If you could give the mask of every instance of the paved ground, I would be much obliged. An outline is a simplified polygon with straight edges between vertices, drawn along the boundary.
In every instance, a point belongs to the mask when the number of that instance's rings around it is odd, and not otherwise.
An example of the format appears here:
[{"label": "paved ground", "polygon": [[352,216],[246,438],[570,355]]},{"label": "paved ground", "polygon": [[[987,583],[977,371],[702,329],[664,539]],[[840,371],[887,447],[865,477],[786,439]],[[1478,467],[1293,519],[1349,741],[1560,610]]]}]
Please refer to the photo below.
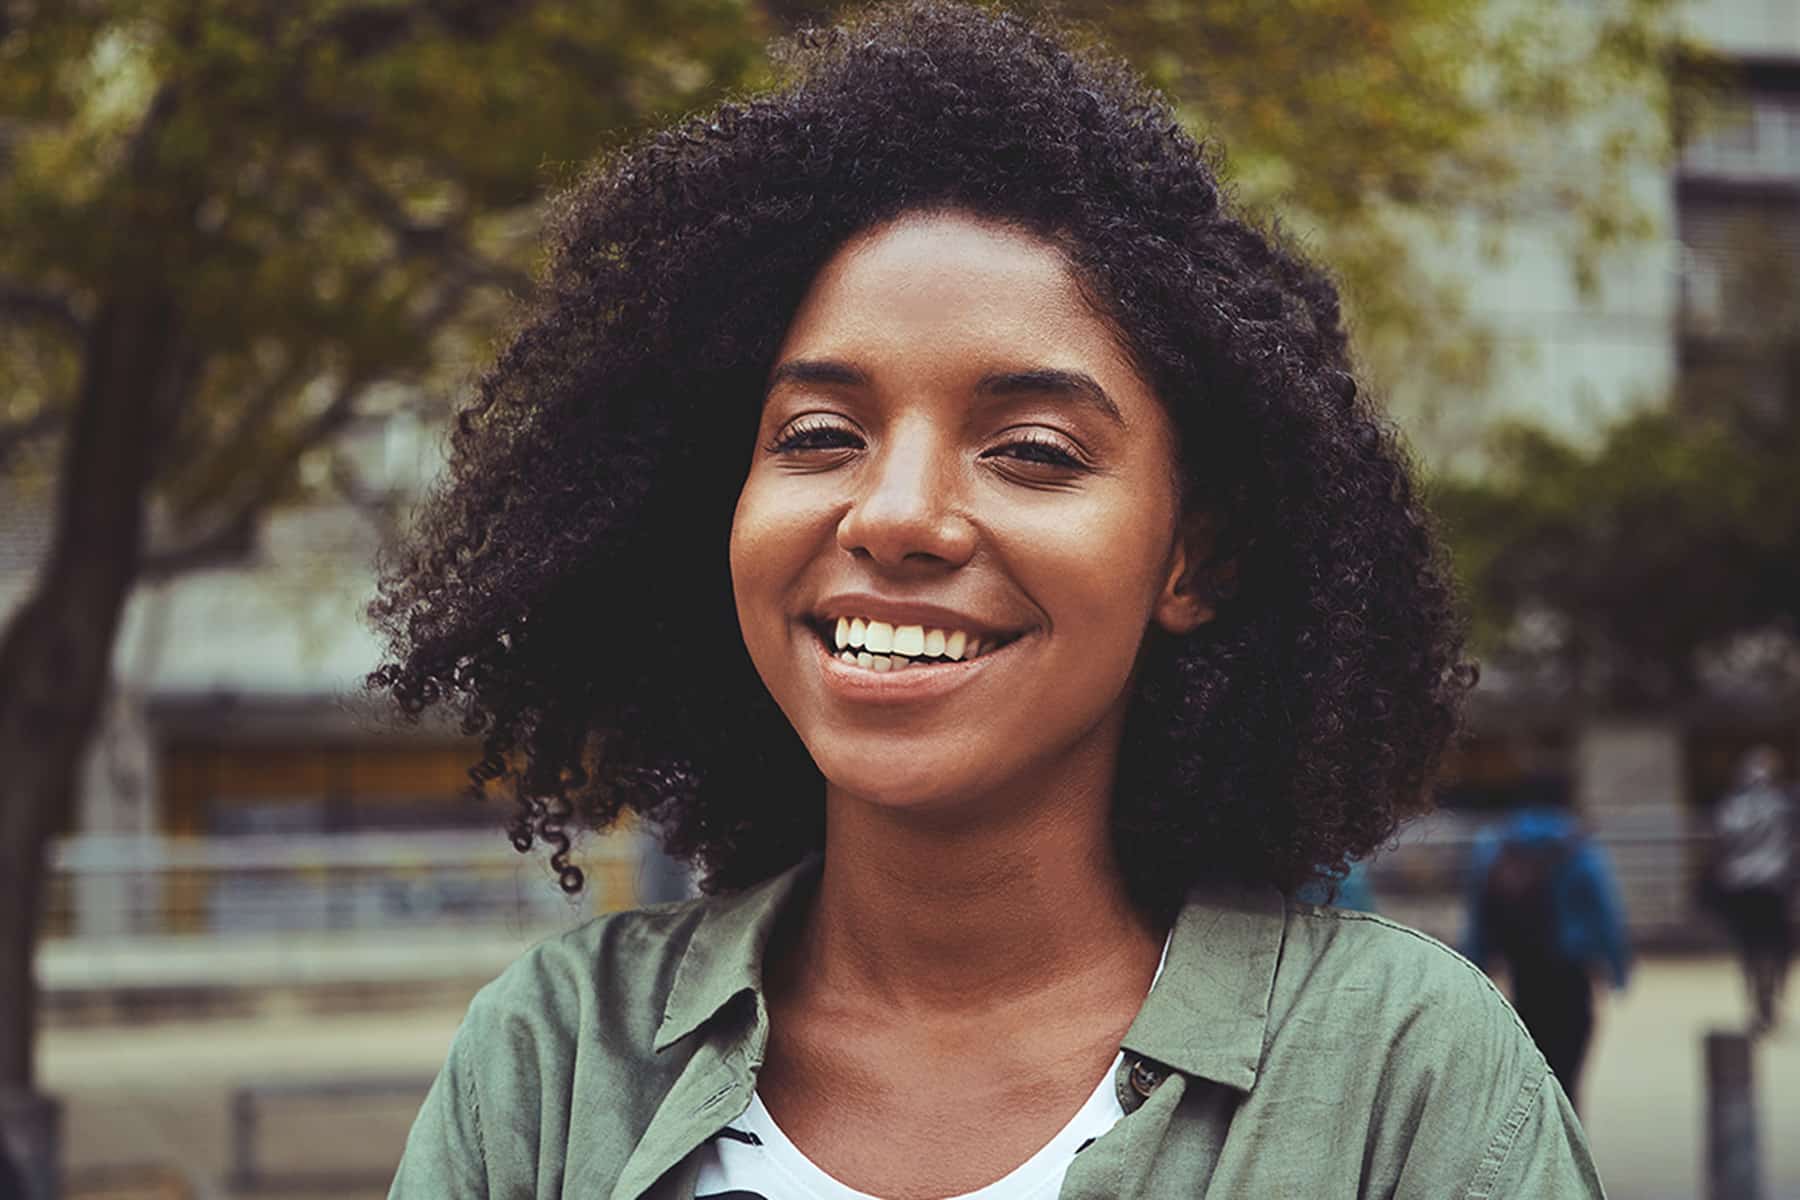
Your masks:
[{"label": "paved ground", "polygon": [[[1602,1175],[1614,1200],[1688,1200],[1702,1195],[1704,1151],[1703,1038],[1707,1029],[1741,1029],[1746,1008],[1738,975],[1726,958],[1652,961],[1641,965],[1628,992],[1607,999],[1584,1084],[1581,1111]],[[1800,1200],[1800,991],[1789,997],[1788,1022],[1772,1036],[1759,1042],[1754,1064],[1766,1200]]]},{"label": "paved ground", "polygon": [[[40,1054],[44,1084],[67,1100],[66,1155],[74,1182],[90,1181],[89,1195],[102,1195],[103,1184],[154,1164],[186,1174],[194,1196],[230,1198],[230,1090],[244,1080],[409,1076],[427,1080],[441,1059],[461,1012],[448,1005],[401,1013],[326,1016],[270,1013],[254,1018],[56,1031],[47,1035]],[[1645,962],[1629,992],[1608,1001],[1584,1090],[1583,1111],[1601,1171],[1615,1200],[1689,1200],[1700,1195],[1703,1129],[1701,1039],[1707,1029],[1740,1021],[1742,1000],[1735,973],[1725,959]],[[282,1101],[268,1110],[256,1139],[256,1159],[263,1170],[362,1170],[377,1180],[392,1168],[420,1094],[408,1092],[358,1100]],[[1782,1032],[1761,1044],[1756,1064],[1767,1200],[1800,1200],[1800,1020],[1791,1020]],[[325,1194],[345,1197],[381,1196],[384,1189],[377,1182],[366,1188],[330,1187]],[[275,1200],[283,1194],[263,1191],[260,1200]]]},{"label": "paved ground", "polygon": [[[411,1076],[424,1085],[442,1060],[461,1013],[457,1007],[401,1013],[320,1017],[302,1014],[139,1027],[58,1031],[47,1035],[40,1056],[43,1084],[65,1101],[65,1158],[72,1181],[111,1179],[143,1164],[156,1163],[184,1174],[195,1200],[232,1197],[232,1089],[246,1082]],[[293,1170],[362,1172],[371,1184],[363,1188],[329,1184],[322,1193],[348,1197],[383,1196],[411,1120],[424,1093],[419,1088],[361,1099],[281,1100],[262,1109],[253,1148],[256,1167],[270,1173]],[[282,1193],[255,1192],[266,1200]]]}]

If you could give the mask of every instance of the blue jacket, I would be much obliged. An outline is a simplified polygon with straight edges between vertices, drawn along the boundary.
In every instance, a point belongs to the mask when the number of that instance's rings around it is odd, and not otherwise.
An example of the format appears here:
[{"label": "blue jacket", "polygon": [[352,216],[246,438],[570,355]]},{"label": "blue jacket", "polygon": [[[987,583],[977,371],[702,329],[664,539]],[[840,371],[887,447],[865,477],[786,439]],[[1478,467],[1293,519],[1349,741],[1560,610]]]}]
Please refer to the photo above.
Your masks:
[{"label": "blue jacket", "polygon": [[1316,880],[1304,885],[1296,894],[1296,898],[1304,902],[1322,906],[1329,905],[1344,909],[1376,913],[1378,908],[1368,876],[1367,860],[1359,860],[1351,863],[1344,879],[1338,884],[1334,896],[1330,887]]},{"label": "blue jacket", "polygon": [[1463,948],[1464,955],[1482,966],[1495,955],[1484,910],[1486,876],[1503,845],[1516,840],[1527,844],[1572,838],[1573,852],[1554,877],[1558,948],[1563,958],[1590,965],[1607,963],[1616,987],[1624,987],[1630,974],[1631,956],[1622,905],[1606,851],[1582,833],[1574,816],[1562,809],[1533,807],[1522,809],[1497,826],[1486,829],[1477,838],[1470,860],[1466,884],[1468,921]]}]

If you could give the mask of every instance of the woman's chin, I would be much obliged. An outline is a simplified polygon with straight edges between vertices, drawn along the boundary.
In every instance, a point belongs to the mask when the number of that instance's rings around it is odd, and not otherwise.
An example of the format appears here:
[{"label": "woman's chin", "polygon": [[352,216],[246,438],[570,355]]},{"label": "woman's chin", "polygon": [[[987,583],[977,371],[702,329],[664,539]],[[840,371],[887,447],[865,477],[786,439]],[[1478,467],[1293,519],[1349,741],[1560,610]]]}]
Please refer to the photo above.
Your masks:
[{"label": "woman's chin", "polygon": [[982,793],[992,788],[992,781],[969,776],[968,761],[935,760],[902,753],[889,757],[878,753],[871,755],[845,755],[848,761],[819,763],[832,794],[851,803],[902,814],[951,816],[961,809],[971,807]]}]

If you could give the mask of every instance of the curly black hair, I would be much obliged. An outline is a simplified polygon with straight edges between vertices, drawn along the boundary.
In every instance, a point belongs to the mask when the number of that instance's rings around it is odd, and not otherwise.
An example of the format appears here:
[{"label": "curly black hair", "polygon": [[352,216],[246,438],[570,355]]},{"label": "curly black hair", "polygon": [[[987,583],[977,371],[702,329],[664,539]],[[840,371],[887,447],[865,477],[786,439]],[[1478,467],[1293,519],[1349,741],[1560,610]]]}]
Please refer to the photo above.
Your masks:
[{"label": "curly black hair", "polygon": [[544,840],[566,888],[581,886],[569,856],[571,832],[637,814],[659,828],[671,853],[701,865],[708,890],[737,890],[780,871],[823,844],[823,779],[756,674],[736,628],[726,539],[776,349],[815,272],[852,236],[912,210],[959,210],[1033,232],[1057,246],[1177,425],[1190,509],[1210,512],[1225,530],[1220,615],[1186,637],[1152,634],[1135,683],[1113,802],[1114,847],[1135,899],[1165,907],[1210,873],[1293,888],[1339,874],[1428,804],[1431,779],[1472,681],[1450,580],[1397,436],[1355,383],[1334,285],[1282,239],[1232,210],[1214,149],[1196,142],[1130,70],[1018,16],[955,4],[905,3],[791,44],[777,89],[694,116],[603,163],[554,203],[547,268],[527,313],[455,421],[450,469],[370,607],[390,654],[370,680],[410,714],[447,704],[485,744],[473,785],[510,781],[519,805],[509,833],[522,851]]}]

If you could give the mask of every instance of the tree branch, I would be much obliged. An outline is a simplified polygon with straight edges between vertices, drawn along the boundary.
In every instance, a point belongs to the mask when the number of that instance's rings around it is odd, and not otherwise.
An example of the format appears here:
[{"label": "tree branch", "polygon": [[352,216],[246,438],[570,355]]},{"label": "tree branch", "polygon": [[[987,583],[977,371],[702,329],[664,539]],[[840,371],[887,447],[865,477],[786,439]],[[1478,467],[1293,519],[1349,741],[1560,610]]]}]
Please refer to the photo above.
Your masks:
[{"label": "tree branch", "polygon": [[400,516],[404,501],[392,489],[372,486],[364,480],[360,471],[342,455],[335,455],[331,464],[330,479],[334,489],[373,530],[384,548],[393,546],[399,539],[401,525]]},{"label": "tree branch", "polygon": [[228,462],[241,461],[279,409],[315,370],[309,360],[297,357],[272,373],[242,403],[236,418],[222,436],[211,438],[190,438],[187,445],[175,443],[160,456],[157,473],[165,479],[171,477],[202,457]]},{"label": "tree branch", "polygon": [[172,116],[181,98],[180,91],[174,83],[165,81],[156,90],[128,144],[125,159],[130,177],[141,182],[154,170],[156,139],[163,127]]},{"label": "tree branch", "polygon": [[276,501],[287,486],[292,470],[306,452],[330,438],[355,418],[356,401],[371,380],[366,374],[346,377],[324,409],[295,434],[279,456],[259,472],[253,486],[221,515],[199,531],[172,545],[145,554],[139,571],[146,580],[163,579],[186,570],[240,560],[253,548],[256,529],[262,513]]},{"label": "tree branch", "polygon": [[84,338],[88,330],[87,323],[65,299],[50,292],[8,280],[0,280],[0,315],[11,315],[17,317],[20,323],[31,322],[51,325],[77,340]]},{"label": "tree branch", "polygon": [[248,557],[254,545],[254,537],[260,509],[245,505],[206,530],[175,545],[146,553],[138,573],[143,582],[156,582],[190,570],[238,562]]},{"label": "tree branch", "polygon": [[494,3],[489,0],[427,0],[423,3],[400,6],[389,4],[352,5],[339,10],[307,39],[310,43],[335,42],[352,61],[379,55],[414,36],[419,26],[432,21],[454,37],[472,40],[491,38],[500,27],[532,6],[517,0],[507,3]]},{"label": "tree branch", "polygon": [[0,426],[0,473],[3,473],[10,458],[29,443],[58,431],[67,423],[68,413],[61,408],[46,404],[31,416],[20,421]]},{"label": "tree branch", "polygon": [[534,281],[528,273],[484,256],[463,245],[459,247],[458,265],[470,281],[480,286],[497,288],[520,297],[529,296],[534,288]]},{"label": "tree branch", "polygon": [[401,258],[436,257],[479,285],[495,287],[521,295],[527,294],[533,285],[529,275],[511,266],[482,256],[463,237],[463,222],[452,220],[428,225],[414,220],[399,201],[349,152],[338,157],[338,173],[369,208],[374,218],[396,238]]},{"label": "tree branch", "polygon": [[[338,434],[356,415],[358,399],[376,377],[370,372],[353,372],[342,381],[328,404],[291,438],[284,450],[258,474],[254,486],[201,531],[170,546],[149,551],[141,562],[141,575],[148,580],[163,579],[183,571],[242,559],[251,552],[260,515],[279,499],[302,455]],[[435,336],[456,314],[469,285],[460,281],[448,288],[419,323],[417,336],[424,340]],[[273,400],[278,390],[272,382],[262,399]]]},{"label": "tree branch", "polygon": [[340,181],[348,183],[351,189],[372,211],[377,222],[387,228],[397,241],[403,257],[430,254],[441,249],[455,237],[454,224],[448,221],[434,225],[415,221],[400,202],[345,148],[336,158],[336,176]]}]

